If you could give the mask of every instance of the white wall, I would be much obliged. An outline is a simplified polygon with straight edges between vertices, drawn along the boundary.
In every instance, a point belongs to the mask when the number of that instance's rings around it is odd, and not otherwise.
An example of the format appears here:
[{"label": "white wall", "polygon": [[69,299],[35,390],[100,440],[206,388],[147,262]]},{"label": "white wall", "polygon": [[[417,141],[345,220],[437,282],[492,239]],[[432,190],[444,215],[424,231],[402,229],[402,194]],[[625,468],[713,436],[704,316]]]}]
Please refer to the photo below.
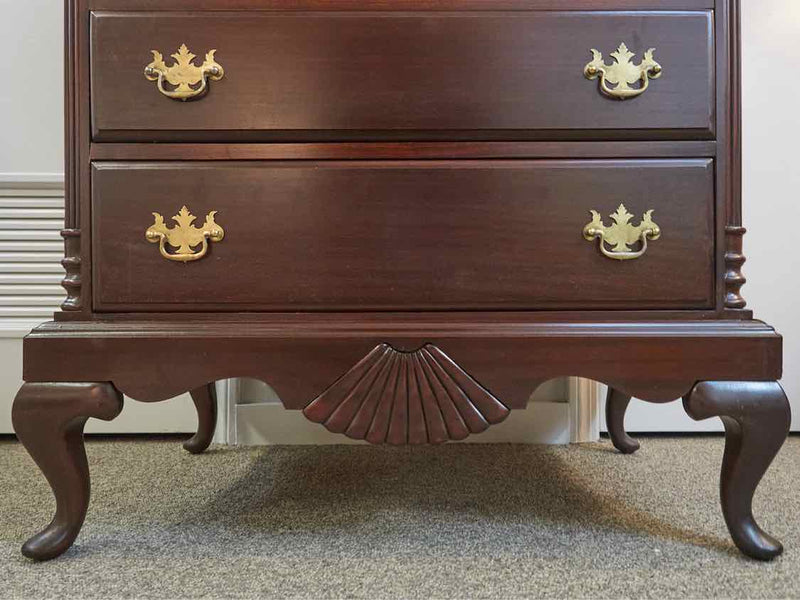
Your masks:
[{"label": "white wall", "polygon": [[2,137],[0,144],[0,173],[63,173],[63,14],[62,0],[0,0],[2,10],[0,22],[0,99],[0,117]]},{"label": "white wall", "polygon": [[[63,0],[0,0],[0,57],[0,154],[0,204],[30,202],[31,207],[39,207],[42,196],[54,196],[53,183],[63,179]],[[196,425],[194,409],[187,395],[176,400],[156,406],[128,401],[122,415],[110,424],[92,419],[87,426],[88,432],[159,432],[192,431]],[[0,313],[0,433],[11,433],[10,409],[13,398],[21,383],[23,332],[35,324],[33,317],[25,318],[23,307],[17,307],[17,312],[5,310],[5,302]],[[0,259],[0,276],[5,290],[15,286],[21,287],[26,275],[47,279],[48,295],[54,310],[61,300],[48,294],[54,288],[60,294],[60,251],[63,246],[57,233],[47,239],[48,249],[54,244],[57,252],[27,252],[26,261],[10,265]],[[0,234],[8,231],[1,221],[10,214],[11,222],[27,214],[24,207],[0,212]],[[37,231],[49,235],[45,229],[59,229],[47,219],[32,218]],[[41,306],[35,311],[39,319],[51,312],[49,306]],[[25,232],[21,230],[12,243],[25,239]],[[20,299],[27,296],[12,292],[12,296]],[[25,265],[26,273],[17,273],[18,268]],[[0,238],[6,245],[7,236]]]},{"label": "white wall", "polygon": [[[285,411],[281,405],[278,397],[268,384],[252,379],[241,379],[240,384],[240,398],[233,415],[235,435],[230,436],[231,443],[243,445],[298,444],[346,444],[367,442],[354,442],[339,434],[330,433],[323,427],[306,419],[300,411]],[[504,422],[493,426],[487,432],[467,438],[466,443],[503,443],[566,444],[572,441],[595,441],[598,436],[597,430],[577,432],[571,420],[575,400],[575,387],[571,388],[567,379],[559,379],[547,382],[538,388],[527,409],[514,411]]]},{"label": "white wall", "polygon": [[[749,232],[744,239],[744,252],[748,259],[743,269],[748,282],[741,291],[756,317],[773,325],[784,337],[784,376],[781,382],[791,402],[794,416],[792,430],[800,430],[800,313],[796,309],[800,292],[800,260],[795,244],[798,238],[797,225],[800,221],[800,78],[795,77],[800,59],[800,0],[742,0],[743,168],[743,221]],[[681,431],[722,430],[718,418],[696,423],[686,416],[679,403],[657,406],[634,402],[627,413],[626,426],[630,431]]]},{"label": "white wall", "polygon": [[769,322],[784,336],[784,375],[782,383],[791,401],[794,415],[793,428],[800,431],[800,312],[797,307],[800,294],[800,232],[797,227],[800,222],[800,79],[797,75],[800,58],[800,0],[743,0],[743,63],[744,223],[748,230],[745,240],[745,274],[749,282],[742,290],[756,317]]}]

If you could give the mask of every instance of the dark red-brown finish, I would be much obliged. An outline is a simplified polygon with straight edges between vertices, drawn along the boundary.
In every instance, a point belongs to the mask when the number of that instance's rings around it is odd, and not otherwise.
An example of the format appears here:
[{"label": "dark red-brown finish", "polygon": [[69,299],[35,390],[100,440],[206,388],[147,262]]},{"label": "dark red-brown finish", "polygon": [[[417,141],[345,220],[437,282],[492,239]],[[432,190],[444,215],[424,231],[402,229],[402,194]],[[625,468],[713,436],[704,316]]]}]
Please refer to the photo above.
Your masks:
[{"label": "dark red-brown finish", "polygon": [[741,294],[741,289],[746,282],[742,269],[746,259],[742,251],[743,239],[746,229],[740,226],[727,226],[725,230],[726,244],[726,251],[724,257],[726,270],[724,275],[725,289],[725,307],[732,309],[743,309],[747,303]]},{"label": "dark red-brown finish", "polygon": [[756,487],[783,444],[789,432],[791,417],[790,405],[781,386],[776,382],[747,382],[714,381],[699,383],[684,399],[685,410],[695,421],[719,416],[725,425],[726,441],[721,474],[720,494],[723,513],[734,542],[740,550],[749,556],[762,560],[769,560],[782,553],[783,547],[779,541],[762,530],[752,516],[752,500]]},{"label": "dark red-brown finish", "polygon": [[89,417],[110,421],[121,412],[123,405],[122,395],[107,383],[25,383],[17,395],[12,410],[12,421],[17,436],[47,478],[56,500],[56,512],[50,524],[43,530],[29,539],[22,547],[22,554],[36,560],[48,560],[61,554],[70,547],[79,533],[87,511],[90,493],[89,471],[83,440],[83,428]]},{"label": "dark red-brown finish", "polygon": [[[95,163],[93,172],[95,263],[95,309],[104,311],[203,310],[229,311],[252,310],[414,310],[576,308],[711,308],[714,303],[713,266],[713,165],[709,159],[629,161],[457,161],[177,163]],[[208,211],[217,210],[216,220],[225,230],[225,240],[212,246],[207,258],[189,265],[167,261],[142,238],[156,211],[168,220],[186,203],[201,223]],[[591,220],[590,209],[601,211],[606,224],[622,202],[638,222],[649,209],[665,234],[651,245],[643,260],[620,262],[603,257],[596,242],[585,241],[581,230]]]},{"label": "dark red-brown finish", "polygon": [[718,154],[716,141],[691,141],[610,141],[599,144],[574,141],[519,141],[497,142],[473,141],[439,142],[351,142],[227,144],[209,143],[187,145],[179,143],[142,144],[130,143],[93,143],[90,149],[90,158],[94,161],[128,161],[132,160],[175,161],[300,160],[351,160],[355,159],[380,160],[471,159],[568,159],[661,158],[713,158]]},{"label": "dark red-brown finish", "polygon": [[80,311],[83,307],[81,291],[82,291],[82,260],[80,251],[81,247],[80,239],[82,232],[78,229],[66,229],[61,231],[61,235],[65,242],[65,247],[64,258],[61,262],[66,274],[61,284],[67,292],[67,297],[61,305],[61,311]]},{"label": "dark red-brown finish", "polygon": [[573,375],[599,380],[635,397],[655,402],[668,402],[683,396],[704,376],[721,380],[781,378],[782,339],[769,326],[753,321],[634,322],[630,321],[535,323],[518,313],[397,313],[341,314],[286,314],[251,317],[242,315],[175,318],[167,320],[72,323],[43,325],[26,338],[25,381],[41,381],[56,375],[63,381],[84,381],[90,376],[111,381],[129,397],[150,402],[165,400],[212,381],[232,377],[253,377],[268,382],[288,409],[302,409],[382,342],[400,351],[414,352],[431,341],[510,409],[524,409],[535,387],[554,377]]},{"label": "dark red-brown finish", "polygon": [[198,420],[198,428],[196,433],[188,440],[183,443],[183,447],[192,454],[199,454],[205,451],[211,443],[214,435],[217,422],[217,402],[215,385],[213,382],[206,385],[200,386],[189,391],[196,409]]},{"label": "dark red-brown finish", "polygon": [[399,352],[387,344],[380,344],[303,410],[305,417],[322,424],[331,432],[342,433],[354,439],[363,439],[373,443],[409,444],[434,443],[464,439],[472,433],[479,433],[508,417],[509,409],[466,373],[439,348],[429,344],[415,352]]},{"label": "dark red-brown finish", "polygon": [[[309,11],[332,12],[349,11],[360,12],[365,10],[379,12],[430,11],[452,10],[459,11],[536,10],[556,10],[565,8],[565,0],[83,0],[82,4],[86,9],[115,11],[126,10],[146,11],[159,10],[232,10]],[[716,0],[570,0],[568,8],[572,10],[698,10],[715,8]]]},{"label": "dark red-brown finish", "polygon": [[[663,137],[712,138],[714,113],[712,12],[708,11],[678,12],[591,12],[461,11],[329,13],[221,12],[130,13],[96,12],[92,18],[92,120],[95,140],[252,140],[484,139]],[[164,98],[142,74],[154,48],[168,57],[183,42],[201,58],[208,49],[218,49],[216,57],[227,73],[203,99],[187,104]],[[596,48],[608,57],[624,41],[639,57],[652,46],[666,73],[642,97],[624,104],[602,97],[597,82],[587,80],[582,71],[591,58],[590,48]]]},{"label": "dark red-brown finish", "polygon": [[624,454],[631,454],[640,448],[640,444],[628,435],[624,427],[624,420],[625,414],[631,399],[631,396],[609,386],[607,394],[605,408],[607,430],[615,448]]},{"label": "dark red-brown finish", "polygon": [[[214,432],[214,380],[248,376],[270,383],[285,405],[350,436],[374,442],[413,443],[458,439],[503,419],[509,409],[524,409],[535,387],[557,376],[582,376],[609,384],[608,422],[613,441],[623,452],[634,448],[622,425],[629,397],[664,403],[683,396],[692,417],[723,416],[727,433],[721,500],[730,535],[745,555],[771,559],[782,547],[755,525],[750,508],[755,487],[786,437],[790,413],[781,389],[782,339],[771,327],[754,319],[742,297],[741,126],[739,0],[66,0],[66,299],[64,310],[25,338],[24,385],[14,405],[14,428],[52,485],[58,506],[53,523],[25,545],[24,554],[41,560],[57,556],[71,545],[85,516],[90,481],[80,433],[87,417],[113,418],[121,408],[121,393],[152,403],[191,391],[198,410],[198,434],[187,444],[191,452],[206,448]],[[198,55],[214,47],[227,74],[199,102],[173,102],[142,75],[153,48],[167,55],[184,42]],[[204,259],[187,265],[168,262],[143,237],[155,210],[170,218],[184,203],[201,219],[213,209],[228,235]],[[582,74],[593,46],[608,55],[622,41],[638,54],[652,45],[665,72],[641,97],[621,103],[607,98]],[[663,234],[638,261],[610,261],[580,234],[592,208],[608,218],[622,201],[638,220],[650,208]]]}]

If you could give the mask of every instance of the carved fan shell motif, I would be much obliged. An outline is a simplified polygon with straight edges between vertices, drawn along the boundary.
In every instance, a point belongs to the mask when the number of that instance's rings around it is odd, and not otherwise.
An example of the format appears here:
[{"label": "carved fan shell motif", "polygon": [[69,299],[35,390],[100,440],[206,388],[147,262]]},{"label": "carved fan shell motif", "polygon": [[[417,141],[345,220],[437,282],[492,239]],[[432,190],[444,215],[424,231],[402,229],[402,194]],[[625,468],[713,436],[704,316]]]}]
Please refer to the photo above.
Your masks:
[{"label": "carved fan shell motif", "polygon": [[380,344],[329,388],[309,404],[303,411],[308,420],[322,424],[331,432],[342,433],[354,439],[362,439],[371,443],[408,444],[442,443],[451,440],[462,440],[471,434],[484,431],[492,424],[499,423],[509,415],[509,409],[463,370],[440,349],[430,344],[412,353],[398,351],[387,344]]}]

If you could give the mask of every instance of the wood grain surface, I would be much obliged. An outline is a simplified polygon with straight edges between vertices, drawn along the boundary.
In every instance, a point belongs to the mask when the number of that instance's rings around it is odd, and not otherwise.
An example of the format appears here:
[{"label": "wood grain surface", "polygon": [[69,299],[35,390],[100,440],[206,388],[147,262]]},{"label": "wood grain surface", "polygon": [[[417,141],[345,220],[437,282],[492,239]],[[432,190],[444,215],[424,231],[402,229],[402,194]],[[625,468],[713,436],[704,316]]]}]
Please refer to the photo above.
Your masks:
[{"label": "wood grain surface", "polygon": [[[95,163],[94,186],[95,309],[100,311],[143,310],[397,310],[591,308],[710,308],[713,304],[713,165],[708,159],[631,161],[449,161],[214,163]],[[185,203],[201,221],[213,209],[227,237],[212,245],[207,258],[191,263],[168,262],[143,236],[157,211],[169,220]],[[622,202],[638,222],[649,209],[664,233],[639,260],[615,261],[602,256],[597,243],[584,240],[582,230],[591,219],[590,208],[601,212],[606,221]]]},{"label": "wood grain surface", "polygon": [[[256,140],[481,139],[678,137],[709,140],[714,130],[714,52],[711,11],[634,12],[442,11],[424,13],[216,12],[95,12],[91,21],[92,105],[94,140]],[[226,74],[203,99],[184,103],[167,99],[142,75],[154,48],[168,58],[183,42],[199,57],[214,48]],[[642,53],[653,46],[665,73],[640,97],[623,103],[606,97],[582,73],[595,47],[607,57],[624,41],[641,61]]]}]

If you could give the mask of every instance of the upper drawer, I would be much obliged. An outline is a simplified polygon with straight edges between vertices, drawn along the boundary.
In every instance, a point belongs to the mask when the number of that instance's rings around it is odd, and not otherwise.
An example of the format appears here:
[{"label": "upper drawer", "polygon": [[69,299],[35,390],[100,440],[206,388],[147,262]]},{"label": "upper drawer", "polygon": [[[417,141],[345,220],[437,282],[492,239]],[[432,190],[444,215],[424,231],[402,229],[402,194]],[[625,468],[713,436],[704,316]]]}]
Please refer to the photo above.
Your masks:
[{"label": "upper drawer", "polygon": [[[713,138],[714,107],[712,11],[571,12],[549,11],[485,12],[195,12],[93,13],[91,21],[92,105],[93,138],[98,141],[167,140],[237,141],[241,140],[324,141],[328,140],[435,139]],[[216,60],[224,69],[224,79],[210,82],[207,95],[188,103],[168,98],[143,73],[157,49],[169,68],[181,43],[197,56],[193,64],[200,67],[208,50],[217,49]],[[593,48],[601,52],[607,65],[622,42],[631,49],[631,64],[638,66],[649,47],[663,70],[642,95],[621,102],[602,94],[598,81],[589,81],[584,73]],[[624,70],[635,79],[635,66]],[[621,68],[608,75],[613,81]]]}]

